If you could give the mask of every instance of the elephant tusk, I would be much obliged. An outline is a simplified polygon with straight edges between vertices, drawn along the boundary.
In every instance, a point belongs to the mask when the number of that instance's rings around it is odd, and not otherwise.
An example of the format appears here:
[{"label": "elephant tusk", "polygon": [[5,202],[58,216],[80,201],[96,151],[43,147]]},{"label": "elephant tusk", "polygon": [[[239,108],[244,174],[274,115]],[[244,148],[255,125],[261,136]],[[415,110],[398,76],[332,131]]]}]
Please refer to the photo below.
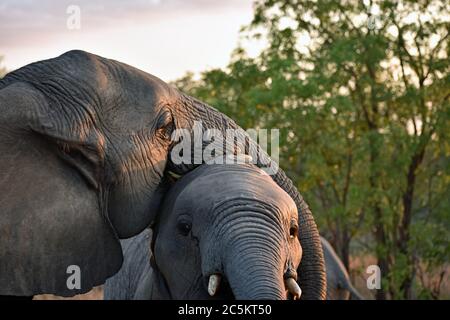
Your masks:
[{"label": "elephant tusk", "polygon": [[289,293],[292,294],[294,300],[296,300],[300,299],[302,292],[299,286],[296,281],[292,278],[290,277],[285,280],[285,286]]},{"label": "elephant tusk", "polygon": [[217,292],[221,281],[221,276],[218,274],[214,274],[209,277],[208,290],[208,292],[210,296],[214,296]]}]

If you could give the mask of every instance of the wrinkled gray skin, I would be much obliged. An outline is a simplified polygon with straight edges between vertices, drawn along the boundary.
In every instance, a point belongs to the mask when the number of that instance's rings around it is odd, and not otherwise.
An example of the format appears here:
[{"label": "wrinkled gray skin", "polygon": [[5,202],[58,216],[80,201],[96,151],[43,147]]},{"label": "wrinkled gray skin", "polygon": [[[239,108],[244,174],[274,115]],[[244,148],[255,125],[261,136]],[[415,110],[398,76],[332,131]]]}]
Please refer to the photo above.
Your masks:
[{"label": "wrinkled gray skin", "polygon": [[134,242],[124,244],[124,250],[127,261],[123,267],[131,269],[124,272],[132,278],[119,274],[108,280],[104,291],[106,299],[129,298],[172,299],[206,299],[210,297],[207,290],[209,276],[215,274],[222,275],[222,282],[215,299],[287,299],[284,279],[291,277],[297,279],[296,270],[301,260],[301,247],[297,237],[298,223],[298,214],[295,204],[288,194],[276,185],[272,179],[259,168],[249,165],[203,165],[180,179],[168,193],[163,205],[160,217],[154,227],[153,242],[153,271],[149,277],[149,267],[139,270],[143,262],[149,264],[150,246],[147,234],[142,235]]},{"label": "wrinkled gray skin", "polygon": [[[232,120],[205,104],[181,93],[157,78],[125,64],[81,51],[71,51],[56,58],[31,64],[8,74],[0,82],[0,295],[28,296],[41,293],[51,293],[67,296],[86,292],[117,272],[122,264],[122,252],[118,238],[126,238],[138,234],[155,219],[165,187],[168,168],[181,175],[193,169],[195,165],[174,165],[170,160],[170,151],[175,142],[171,140],[171,134],[175,128],[193,128],[194,121],[202,121],[204,129],[213,128],[223,131],[238,127]],[[304,299],[321,299],[325,297],[326,281],[319,235],[311,213],[306,203],[282,170],[271,177],[296,203],[299,214],[299,235],[303,248],[303,259],[298,271]],[[67,289],[67,267],[77,265],[81,271],[81,289]],[[267,155],[263,153],[257,166],[271,162]],[[250,149],[256,149],[253,141]]]},{"label": "wrinkled gray skin", "polygon": [[353,286],[351,282],[347,271],[344,266],[342,262],[329,242],[321,236],[321,241],[323,248],[324,255],[326,268],[327,286],[327,300],[346,300],[350,299],[355,300],[365,300],[362,296]]}]

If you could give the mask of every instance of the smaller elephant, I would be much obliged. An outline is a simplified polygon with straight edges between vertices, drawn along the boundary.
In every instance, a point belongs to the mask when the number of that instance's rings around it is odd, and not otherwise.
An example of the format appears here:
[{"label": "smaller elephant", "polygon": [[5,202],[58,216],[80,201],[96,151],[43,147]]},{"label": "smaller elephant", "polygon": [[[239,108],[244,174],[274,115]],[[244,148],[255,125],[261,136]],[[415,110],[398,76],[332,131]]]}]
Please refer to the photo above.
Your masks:
[{"label": "smaller elephant", "polygon": [[251,165],[222,164],[201,166],[182,177],[171,188],[163,201],[160,217],[152,227],[152,232],[148,229],[137,237],[123,241],[124,263],[118,274],[107,280],[104,290],[106,299],[267,299],[271,300],[300,298],[301,290],[298,284],[296,271],[300,263],[302,251],[298,236],[298,215],[296,206],[291,197],[277,185],[263,170]]},{"label": "smaller elephant", "polygon": [[353,286],[350,280],[349,275],[342,262],[329,242],[321,236],[321,241],[323,249],[325,261],[326,268],[327,288],[327,300],[346,300],[350,299],[355,300],[364,300],[364,298]]}]

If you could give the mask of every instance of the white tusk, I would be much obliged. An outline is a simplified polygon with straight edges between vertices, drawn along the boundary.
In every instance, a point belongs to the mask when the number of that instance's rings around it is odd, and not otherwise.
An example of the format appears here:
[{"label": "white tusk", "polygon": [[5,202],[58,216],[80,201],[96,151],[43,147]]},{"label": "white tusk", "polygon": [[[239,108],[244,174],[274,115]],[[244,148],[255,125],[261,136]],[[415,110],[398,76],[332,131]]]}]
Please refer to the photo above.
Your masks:
[{"label": "white tusk", "polygon": [[296,281],[292,278],[289,278],[285,280],[285,284],[286,288],[290,294],[292,294],[294,300],[296,300],[300,299],[302,292],[299,286]]},{"label": "white tusk", "polygon": [[217,274],[214,274],[209,277],[208,290],[208,292],[210,296],[214,296],[217,292],[221,281],[221,275]]}]

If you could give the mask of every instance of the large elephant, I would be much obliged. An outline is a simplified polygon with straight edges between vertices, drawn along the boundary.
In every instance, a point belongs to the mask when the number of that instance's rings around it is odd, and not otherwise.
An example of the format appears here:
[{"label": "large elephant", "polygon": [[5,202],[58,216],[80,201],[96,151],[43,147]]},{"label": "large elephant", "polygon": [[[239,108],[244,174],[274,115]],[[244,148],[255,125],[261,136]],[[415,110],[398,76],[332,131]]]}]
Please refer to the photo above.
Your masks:
[{"label": "large elephant", "polygon": [[[299,299],[301,291],[296,282],[297,276],[296,270],[301,258],[301,247],[297,237],[298,229],[298,214],[295,204],[288,194],[275,184],[271,178],[260,169],[251,165],[227,165],[206,165],[199,167],[181,178],[168,193],[161,208],[161,212],[153,228],[152,246],[148,238],[149,231],[139,236],[135,242],[125,245],[126,259],[123,272],[108,280],[105,286],[105,299],[146,297],[150,299],[205,299],[211,296],[223,299],[287,299],[286,291],[292,296]],[[151,271],[149,267],[150,246],[153,253]]]},{"label": "large elephant", "polygon": [[[178,91],[157,78],[127,65],[81,51],[71,51],[56,58],[31,64],[8,74],[0,82],[0,295],[14,295],[27,296],[42,293],[52,293],[65,296],[86,292],[117,272],[122,264],[122,253],[118,238],[127,238],[139,233],[154,220],[160,204],[169,170],[181,175],[193,169],[199,163],[176,165],[168,155],[176,142],[172,138],[173,130],[181,128],[193,129],[195,121],[201,121],[203,127],[225,131],[239,128],[231,119],[205,104]],[[299,216],[299,238],[303,248],[303,258],[298,272],[304,299],[324,299],[326,284],[323,256],[318,231],[308,206],[281,168],[271,178],[288,193],[297,205]],[[81,277],[79,285],[68,286],[69,276],[75,276],[76,270]],[[261,152],[257,165],[272,164],[266,153]],[[251,142],[251,148],[256,148],[255,142]]]}]

